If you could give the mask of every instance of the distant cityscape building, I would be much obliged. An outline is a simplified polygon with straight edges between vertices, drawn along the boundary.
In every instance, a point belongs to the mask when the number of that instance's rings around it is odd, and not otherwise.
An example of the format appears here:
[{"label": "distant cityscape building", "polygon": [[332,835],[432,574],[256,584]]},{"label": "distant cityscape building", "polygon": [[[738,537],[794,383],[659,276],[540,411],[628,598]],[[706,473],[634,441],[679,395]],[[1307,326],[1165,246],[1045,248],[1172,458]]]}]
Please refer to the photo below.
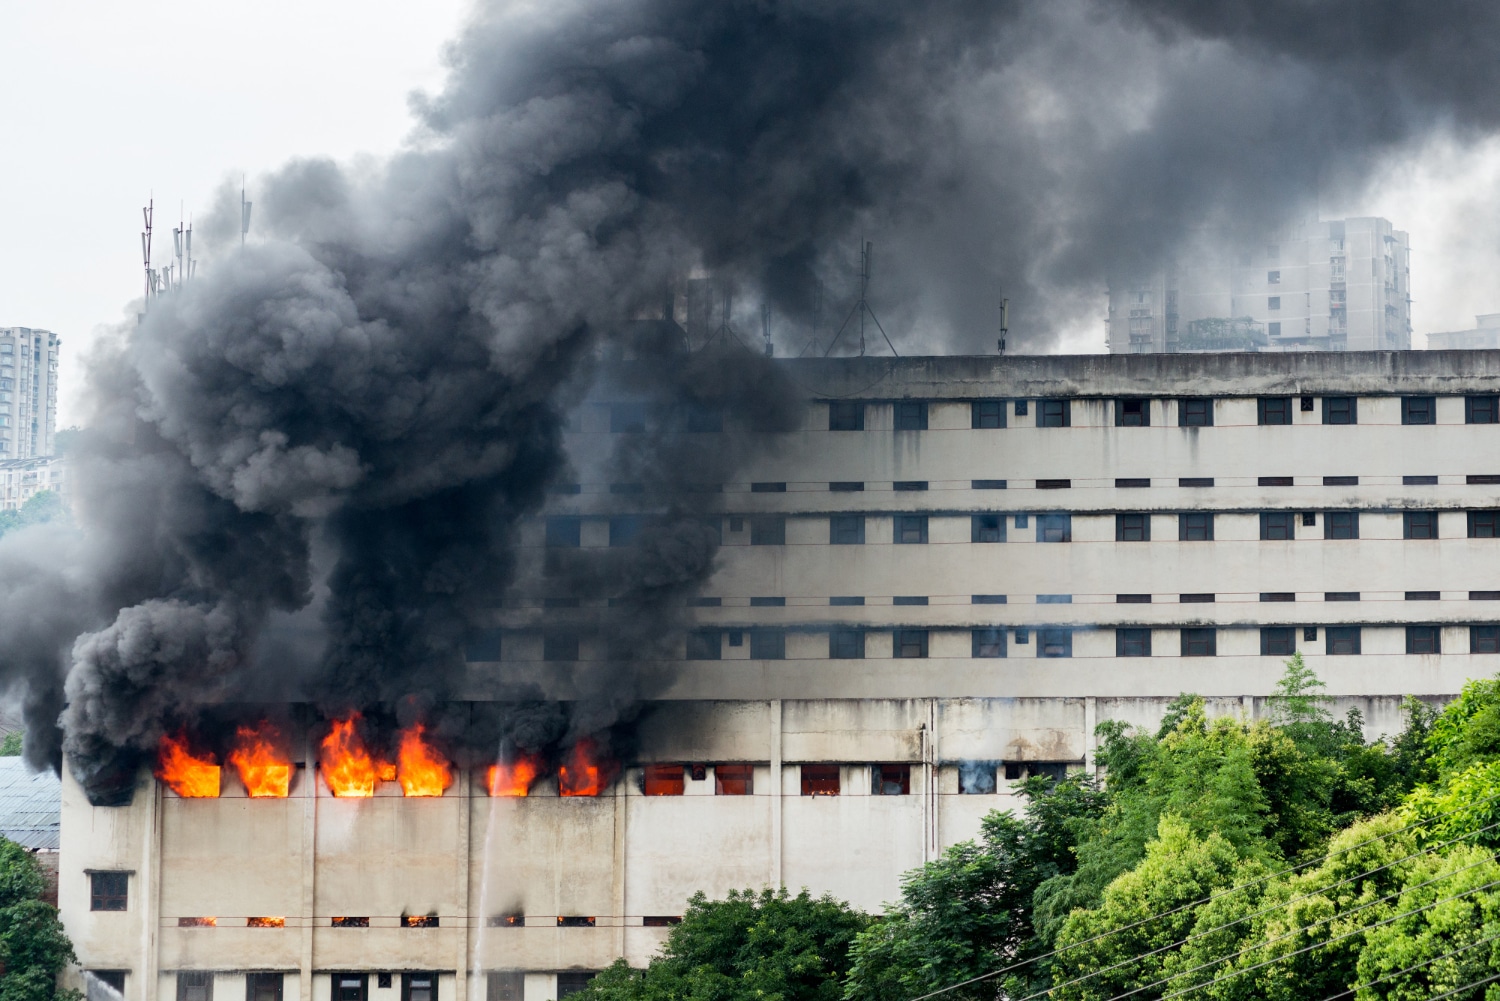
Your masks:
[{"label": "distant cityscape building", "polygon": [[1383,218],[1361,217],[1341,220],[1299,222],[1284,228],[1269,240],[1253,244],[1221,234],[1205,234],[1164,271],[1116,278],[1110,282],[1107,336],[1110,353],[1146,353],[1216,351],[1397,350],[1411,347],[1409,243],[1407,234]]},{"label": "distant cityscape building", "polygon": [[52,455],[54,448],[57,399],[57,379],[60,338],[49,331],[18,327],[0,327],[0,459],[23,459]]},{"label": "distant cityscape building", "polygon": [[1432,350],[1455,349],[1493,349],[1500,348],[1500,313],[1477,315],[1475,329],[1445,332],[1435,332],[1427,334],[1427,347]]},{"label": "distant cityscape building", "polygon": [[15,510],[20,508],[37,493],[50,490],[60,494],[66,504],[69,498],[65,471],[66,463],[63,456],[50,455],[27,459],[0,459],[0,510]]}]

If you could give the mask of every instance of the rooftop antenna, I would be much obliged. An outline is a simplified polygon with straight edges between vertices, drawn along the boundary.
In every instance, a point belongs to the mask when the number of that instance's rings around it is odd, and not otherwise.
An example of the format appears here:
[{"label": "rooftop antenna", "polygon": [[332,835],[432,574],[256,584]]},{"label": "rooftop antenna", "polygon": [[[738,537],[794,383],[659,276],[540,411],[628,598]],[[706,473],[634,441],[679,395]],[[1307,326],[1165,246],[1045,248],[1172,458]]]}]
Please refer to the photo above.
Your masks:
[{"label": "rooftop antenna", "polygon": [[871,273],[872,242],[864,241],[861,248],[860,283],[860,297],[824,353],[824,358],[828,356],[836,345],[844,330],[857,313],[859,315],[860,329],[859,355],[864,356],[866,347],[865,322],[867,316],[872,320],[895,357],[899,355],[869,304],[867,296]]},{"label": "rooftop antenna", "polygon": [[774,356],[774,349],[769,328],[769,306],[763,303],[761,311],[765,356],[769,358]]},{"label": "rooftop antenna", "polygon": [[156,291],[156,277],[151,267],[151,252],[154,206],[154,197],[148,200],[148,206],[143,207],[144,230],[141,235],[143,258],[145,274],[145,296],[148,301]]},{"label": "rooftop antenna", "polygon": [[244,175],[242,175],[241,210],[241,226],[242,248],[243,249],[250,225],[252,203],[246,199],[245,194]]},{"label": "rooftop antenna", "polygon": [[1000,326],[998,342],[998,351],[1002,354],[1006,352],[1008,331],[1008,299],[1002,296],[1000,303]]}]

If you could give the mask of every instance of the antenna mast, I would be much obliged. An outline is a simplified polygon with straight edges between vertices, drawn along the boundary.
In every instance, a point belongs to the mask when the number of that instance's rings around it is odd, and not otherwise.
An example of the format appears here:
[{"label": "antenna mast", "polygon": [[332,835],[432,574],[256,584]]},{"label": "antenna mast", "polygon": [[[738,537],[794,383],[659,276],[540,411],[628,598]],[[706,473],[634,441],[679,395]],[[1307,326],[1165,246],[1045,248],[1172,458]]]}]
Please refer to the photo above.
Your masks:
[{"label": "antenna mast", "polygon": [[148,200],[148,206],[143,207],[144,230],[141,236],[145,278],[145,298],[149,301],[156,291],[156,277],[151,267],[151,252],[154,206],[154,198]]},{"label": "antenna mast", "polygon": [[860,293],[859,300],[849,314],[824,353],[824,357],[828,357],[847,326],[857,313],[860,320],[860,332],[859,355],[864,356],[866,347],[865,325],[866,315],[875,324],[893,355],[899,357],[899,353],[894,347],[868,302],[867,294],[871,274],[872,242],[864,241],[861,248],[860,281]]},{"label": "antenna mast", "polygon": [[1008,325],[1008,298],[1002,296],[1000,300],[1000,312],[1001,316],[998,343],[998,349],[1001,354],[1005,353],[1007,347]]},{"label": "antenna mast", "polygon": [[241,221],[242,225],[241,229],[242,245],[243,249],[250,225],[252,203],[246,200],[245,194],[244,178],[242,174],[241,210]]}]

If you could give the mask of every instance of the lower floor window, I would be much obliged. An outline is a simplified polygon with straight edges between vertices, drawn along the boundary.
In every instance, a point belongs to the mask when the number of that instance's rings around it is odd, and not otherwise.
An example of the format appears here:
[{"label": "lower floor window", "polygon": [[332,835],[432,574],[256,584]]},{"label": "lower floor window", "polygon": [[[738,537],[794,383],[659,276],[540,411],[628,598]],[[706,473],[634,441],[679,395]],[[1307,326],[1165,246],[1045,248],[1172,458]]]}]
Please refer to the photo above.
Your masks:
[{"label": "lower floor window", "polygon": [[1361,627],[1355,626],[1330,626],[1325,629],[1327,644],[1327,653],[1331,655],[1356,655],[1361,653]]}]

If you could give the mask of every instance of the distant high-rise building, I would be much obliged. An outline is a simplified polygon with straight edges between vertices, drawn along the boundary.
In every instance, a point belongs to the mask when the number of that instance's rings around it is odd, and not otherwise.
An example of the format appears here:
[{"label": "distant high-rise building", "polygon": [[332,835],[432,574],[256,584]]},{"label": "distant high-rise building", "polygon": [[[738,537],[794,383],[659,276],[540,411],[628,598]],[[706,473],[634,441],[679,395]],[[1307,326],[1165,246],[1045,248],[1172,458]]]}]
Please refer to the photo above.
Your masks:
[{"label": "distant high-rise building", "polygon": [[1120,276],[1110,282],[1107,333],[1110,353],[1143,353],[1203,351],[1392,350],[1411,347],[1409,246],[1407,234],[1383,218],[1361,217],[1327,221],[1305,221],[1284,227],[1272,237],[1252,243],[1224,235],[1205,234],[1178,255],[1172,267],[1155,273]]},{"label": "distant high-rise building", "polygon": [[1500,313],[1476,315],[1476,325],[1474,329],[1445,332],[1433,332],[1426,335],[1428,348],[1433,350],[1452,349],[1493,349],[1500,348]]},{"label": "distant high-rise building", "polygon": [[19,327],[0,327],[0,459],[26,459],[53,454],[56,423],[58,356],[60,348],[60,337],[48,331]]}]

